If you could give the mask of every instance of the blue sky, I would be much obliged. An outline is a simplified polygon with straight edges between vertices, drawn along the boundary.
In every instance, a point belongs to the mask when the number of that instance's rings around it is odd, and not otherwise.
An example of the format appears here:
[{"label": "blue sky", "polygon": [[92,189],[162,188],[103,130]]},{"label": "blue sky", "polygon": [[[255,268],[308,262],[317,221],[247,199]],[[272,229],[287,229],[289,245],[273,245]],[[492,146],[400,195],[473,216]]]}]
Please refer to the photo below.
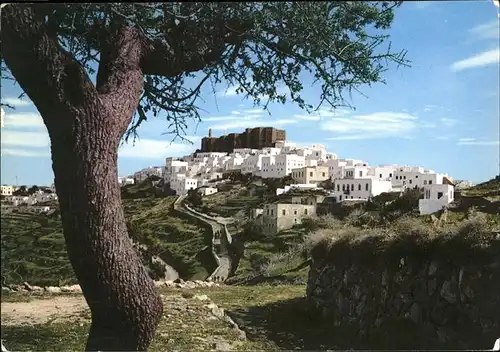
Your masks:
[{"label": "blue sky", "polygon": [[[360,88],[363,95],[353,94],[350,102],[357,110],[340,109],[335,111],[324,109],[310,116],[292,104],[275,104],[270,106],[271,115],[236,94],[234,87],[219,86],[214,95],[209,84],[203,89],[202,122],[190,124],[187,134],[195,145],[179,142],[171,143],[171,136],[161,134],[167,131],[167,122],[161,118],[151,119],[139,129],[140,139],[134,147],[131,142],[119,149],[119,174],[125,175],[151,165],[163,165],[165,157],[189,154],[199,147],[201,137],[205,136],[210,126],[216,135],[242,131],[245,127],[272,126],[287,129],[287,139],[302,145],[323,143],[340,157],[363,159],[373,165],[382,164],[418,165],[450,174],[454,178],[480,182],[491,178],[499,173],[499,76],[499,25],[498,8],[490,1],[444,1],[440,2],[406,2],[397,11],[390,33],[394,49],[407,49],[412,66],[408,68],[392,68],[383,75],[388,84],[377,84]],[[9,81],[2,81],[1,101],[17,106],[15,110],[5,109],[5,125],[1,132],[1,184],[8,184],[24,184],[50,184],[53,179],[48,135],[36,109],[27,98],[17,99],[21,91]],[[306,86],[305,97],[318,97],[318,88]]]}]

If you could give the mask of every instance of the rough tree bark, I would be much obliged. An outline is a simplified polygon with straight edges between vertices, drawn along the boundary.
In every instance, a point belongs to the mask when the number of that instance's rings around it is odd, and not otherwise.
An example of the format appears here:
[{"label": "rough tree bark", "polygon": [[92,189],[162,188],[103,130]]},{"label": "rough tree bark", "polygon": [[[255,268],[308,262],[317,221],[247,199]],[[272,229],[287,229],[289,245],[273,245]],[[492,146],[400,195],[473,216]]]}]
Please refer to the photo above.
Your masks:
[{"label": "rough tree bark", "polygon": [[162,305],[159,295],[128,238],[117,177],[117,151],[120,139],[128,126],[137,107],[143,85],[143,73],[140,67],[142,45],[138,34],[130,28],[118,28],[110,35],[102,54],[95,87],[81,66],[47,32],[40,18],[30,5],[12,4],[2,9],[1,20],[2,55],[12,74],[39,110],[50,136],[56,190],[59,200],[65,239],[70,260],[92,314],[92,320],[86,350],[145,350],[150,344],[162,314]]}]

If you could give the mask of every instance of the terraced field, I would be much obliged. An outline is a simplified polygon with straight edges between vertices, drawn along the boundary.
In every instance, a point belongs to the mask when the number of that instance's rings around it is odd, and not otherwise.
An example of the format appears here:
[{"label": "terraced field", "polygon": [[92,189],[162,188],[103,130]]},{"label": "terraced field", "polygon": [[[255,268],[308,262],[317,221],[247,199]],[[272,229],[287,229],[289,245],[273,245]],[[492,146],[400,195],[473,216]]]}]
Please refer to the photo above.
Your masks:
[{"label": "terraced field", "polygon": [[[55,216],[20,214],[11,213],[1,215],[1,239],[2,243],[1,260],[2,279],[6,284],[19,283],[26,281],[33,285],[38,285],[42,286],[71,284],[76,282],[71,265],[68,259],[60,220]],[[150,248],[153,253],[158,255],[178,271],[182,278],[189,279],[205,279],[215,267],[207,245],[210,244],[210,236],[206,229],[200,224],[193,223],[191,219],[185,218],[173,210],[172,205],[175,197],[159,198],[125,199],[123,205],[131,236],[137,242],[145,244]]]}]

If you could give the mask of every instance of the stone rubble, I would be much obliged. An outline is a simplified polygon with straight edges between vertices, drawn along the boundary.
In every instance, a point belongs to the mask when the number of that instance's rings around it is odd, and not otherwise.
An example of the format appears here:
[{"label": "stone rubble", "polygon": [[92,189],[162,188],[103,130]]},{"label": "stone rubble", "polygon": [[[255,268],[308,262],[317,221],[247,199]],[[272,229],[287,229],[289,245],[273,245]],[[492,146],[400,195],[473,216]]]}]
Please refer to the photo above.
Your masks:
[{"label": "stone rubble", "polygon": [[[58,287],[54,286],[41,287],[39,286],[33,286],[26,282],[21,285],[11,285],[2,287],[2,294],[19,293],[41,294],[46,293],[50,294],[71,293],[81,293],[81,289],[78,284]],[[185,281],[181,279],[178,279],[174,281],[155,281],[155,286],[159,288],[162,287],[172,288],[189,289],[204,287],[221,287],[220,283],[209,281],[203,281],[199,280],[191,281]]]}]

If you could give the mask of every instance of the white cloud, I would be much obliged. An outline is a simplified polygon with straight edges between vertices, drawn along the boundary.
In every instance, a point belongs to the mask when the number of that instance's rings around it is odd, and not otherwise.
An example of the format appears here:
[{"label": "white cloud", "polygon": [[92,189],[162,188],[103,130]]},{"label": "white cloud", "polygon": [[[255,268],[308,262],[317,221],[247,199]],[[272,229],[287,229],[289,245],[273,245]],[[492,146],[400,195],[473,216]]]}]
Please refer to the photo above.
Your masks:
[{"label": "white cloud", "polygon": [[305,120],[314,121],[318,121],[322,118],[318,115],[314,115],[312,114],[306,115],[308,114],[295,114],[297,115],[293,115],[293,117],[298,119]]},{"label": "white cloud", "polygon": [[478,54],[466,59],[458,61],[454,63],[450,66],[451,70],[456,72],[467,69],[486,66],[494,64],[498,64],[500,61],[500,47],[487,51]]},{"label": "white cloud", "polygon": [[[231,86],[227,88],[218,92],[217,91],[217,96],[229,98],[238,96],[239,94],[242,98],[246,93],[246,91],[242,91],[244,92],[238,94],[236,91],[237,90],[239,86]],[[283,85],[280,85],[276,90],[277,95],[281,95],[285,94],[289,96],[290,92],[287,86]],[[268,100],[269,96],[265,94],[262,94],[258,96],[264,104]]]},{"label": "white cloud", "polygon": [[250,109],[239,111],[235,110],[231,111],[231,115],[217,116],[202,118],[201,119],[202,122],[219,121],[238,121],[242,120],[246,121],[261,117],[265,111],[262,109],[258,108],[256,109]]},{"label": "white cloud", "polygon": [[238,95],[238,94],[236,91],[238,87],[236,86],[231,86],[223,90],[219,91],[217,94],[218,96],[223,97],[232,97]]},{"label": "white cloud", "polygon": [[36,149],[32,150],[13,148],[2,148],[1,151],[2,156],[6,156],[27,157],[50,157],[50,151],[48,150],[44,150]]},{"label": "white cloud", "polygon": [[193,152],[200,147],[199,146],[200,137],[192,136],[187,136],[186,139],[190,140],[193,144],[186,141],[182,141],[178,138],[174,143],[169,137],[165,137],[165,140],[143,139],[137,139],[134,146],[132,140],[125,144],[120,145],[118,152],[119,157],[128,158],[126,157],[135,158],[160,159],[170,156],[182,156]]},{"label": "white cloud", "polygon": [[441,124],[447,127],[451,127],[455,126],[458,122],[458,120],[449,118],[441,118],[440,120]]},{"label": "white cloud", "polygon": [[322,120],[328,118],[340,117],[348,115],[352,113],[351,110],[339,108],[340,109],[327,108],[323,108],[309,114],[297,114],[293,115],[294,118],[304,120],[313,121],[317,121]]},{"label": "white cloud", "polygon": [[3,104],[7,104],[15,107],[26,106],[30,105],[33,103],[28,99],[24,99],[9,97],[5,97],[7,98],[2,98],[1,100]]},{"label": "white cloud", "polygon": [[4,119],[4,123],[6,127],[15,127],[13,128],[22,127],[20,128],[27,127],[40,127],[44,126],[42,118],[38,113],[32,113],[28,112],[26,113],[6,113]]},{"label": "white cloud", "polygon": [[15,146],[36,147],[46,147],[50,146],[50,141],[49,136],[47,132],[35,132],[17,131],[7,130],[3,129],[1,133],[1,145]]},{"label": "white cloud", "polygon": [[327,138],[327,140],[331,140],[333,141],[338,140],[336,141],[347,140],[362,140],[366,139],[377,138],[377,136],[364,134],[355,134],[351,135],[346,135],[342,136],[334,137]]},{"label": "white cloud", "polygon": [[213,117],[201,118],[202,123],[203,122],[216,121],[228,121],[245,119],[245,117],[239,116],[233,116],[230,115],[226,116],[217,116]]},{"label": "white cloud", "polygon": [[322,124],[321,127],[324,130],[338,133],[339,135],[329,138],[329,140],[350,140],[363,139],[380,138],[392,136],[400,136],[412,132],[417,126],[416,121],[418,118],[407,113],[387,112],[377,112],[372,114],[360,115],[355,115],[351,117],[345,117],[333,118],[329,121]]},{"label": "white cloud", "polygon": [[423,112],[428,112],[439,109],[443,109],[443,107],[436,105],[430,104],[426,104],[428,105],[425,105],[423,110],[425,111]]},{"label": "white cloud", "polygon": [[497,39],[497,41],[500,37],[500,25],[498,19],[493,20],[493,21],[479,25],[475,26],[468,31],[476,38],[483,39]]},{"label": "white cloud", "polygon": [[297,120],[288,119],[272,120],[273,119],[261,120],[255,118],[251,120],[235,121],[230,123],[224,124],[220,124],[209,127],[214,130],[226,130],[242,128],[265,127],[280,126],[297,123]]},{"label": "white cloud", "polygon": [[258,114],[256,115],[260,115],[264,113],[265,112],[264,110],[259,108],[254,108],[256,109],[248,109],[243,111],[243,113],[253,115]]},{"label": "white cloud", "polygon": [[427,8],[433,4],[433,2],[428,0],[421,0],[423,1],[419,1],[411,2],[412,6],[416,9],[422,10]]},{"label": "white cloud", "polygon": [[458,141],[457,145],[461,145],[478,146],[495,146],[500,145],[500,141],[476,140],[478,139],[475,138],[468,137],[466,138],[460,138]]}]

